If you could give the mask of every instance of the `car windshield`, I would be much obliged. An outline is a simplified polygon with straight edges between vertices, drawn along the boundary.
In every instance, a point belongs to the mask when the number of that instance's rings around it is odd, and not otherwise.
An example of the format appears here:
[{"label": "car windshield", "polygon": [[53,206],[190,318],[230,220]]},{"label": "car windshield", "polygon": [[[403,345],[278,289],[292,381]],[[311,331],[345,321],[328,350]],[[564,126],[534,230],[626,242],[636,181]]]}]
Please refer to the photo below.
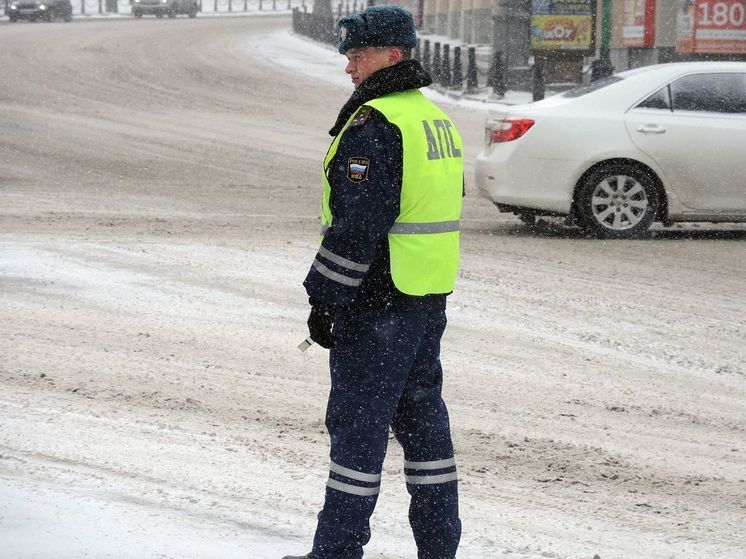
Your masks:
[{"label": "car windshield", "polygon": [[560,94],[561,97],[574,98],[579,97],[604,88],[619,82],[628,77],[638,74],[647,72],[654,68],[654,66],[646,66],[629,70],[604,78],[599,79],[588,84],[574,88]]},{"label": "car windshield", "polygon": [[579,97],[606,87],[623,80],[623,76],[615,75],[594,81],[590,83],[567,91],[562,93],[561,96],[571,98]]}]

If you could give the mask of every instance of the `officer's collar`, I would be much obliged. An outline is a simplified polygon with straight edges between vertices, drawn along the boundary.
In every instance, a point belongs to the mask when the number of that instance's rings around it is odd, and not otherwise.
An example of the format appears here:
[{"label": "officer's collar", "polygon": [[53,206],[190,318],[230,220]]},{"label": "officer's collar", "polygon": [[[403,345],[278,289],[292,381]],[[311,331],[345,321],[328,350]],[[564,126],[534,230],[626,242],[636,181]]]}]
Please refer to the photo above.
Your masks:
[{"label": "officer's collar", "polygon": [[329,132],[330,136],[335,136],[340,132],[351,115],[363,104],[379,97],[392,93],[425,87],[431,84],[432,80],[429,75],[416,60],[406,60],[395,65],[381,69],[370,76],[355,89],[351,96],[342,108],[333,127]]}]

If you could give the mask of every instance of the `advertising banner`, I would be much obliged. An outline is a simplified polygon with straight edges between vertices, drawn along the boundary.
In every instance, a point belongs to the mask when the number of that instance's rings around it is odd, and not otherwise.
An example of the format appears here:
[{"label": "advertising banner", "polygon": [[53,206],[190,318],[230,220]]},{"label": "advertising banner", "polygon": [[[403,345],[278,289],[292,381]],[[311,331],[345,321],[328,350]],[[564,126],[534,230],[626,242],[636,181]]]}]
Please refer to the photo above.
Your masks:
[{"label": "advertising banner", "polygon": [[679,0],[677,19],[677,43],[676,48],[678,53],[709,53],[746,54],[746,0]]},{"label": "advertising banner", "polygon": [[594,47],[594,40],[593,33],[594,29],[593,20],[595,12],[595,0],[532,0],[531,31],[531,47],[535,50],[560,50],[591,51]]},{"label": "advertising banner", "polygon": [[624,9],[623,32],[622,38],[624,47],[650,47],[654,46],[655,38],[655,0],[624,0]]}]

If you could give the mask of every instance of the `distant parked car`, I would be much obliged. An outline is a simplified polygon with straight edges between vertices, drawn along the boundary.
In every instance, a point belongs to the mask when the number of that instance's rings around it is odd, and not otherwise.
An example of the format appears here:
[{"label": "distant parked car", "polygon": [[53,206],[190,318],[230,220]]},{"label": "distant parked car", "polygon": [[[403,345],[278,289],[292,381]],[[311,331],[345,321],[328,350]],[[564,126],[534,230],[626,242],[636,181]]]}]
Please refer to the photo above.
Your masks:
[{"label": "distant parked car", "polygon": [[166,16],[172,18],[179,14],[187,14],[190,18],[194,18],[200,10],[199,0],[130,0],[132,7],[132,13],[135,18],[139,18],[145,15],[154,15],[159,18]]},{"label": "distant parked car", "polygon": [[70,0],[17,0],[12,1],[8,4],[7,13],[10,22],[15,22],[20,19],[52,21],[56,17],[68,22],[72,21],[72,8]]},{"label": "distant parked car", "polygon": [[539,216],[565,216],[590,234],[611,238],[630,238],[644,233],[655,220],[666,224],[682,221],[734,222],[746,219],[746,62],[689,62],[649,66],[624,72],[540,101],[490,112],[486,124],[485,147],[476,160],[476,182],[482,194],[494,202],[500,211],[512,212],[530,224]]}]

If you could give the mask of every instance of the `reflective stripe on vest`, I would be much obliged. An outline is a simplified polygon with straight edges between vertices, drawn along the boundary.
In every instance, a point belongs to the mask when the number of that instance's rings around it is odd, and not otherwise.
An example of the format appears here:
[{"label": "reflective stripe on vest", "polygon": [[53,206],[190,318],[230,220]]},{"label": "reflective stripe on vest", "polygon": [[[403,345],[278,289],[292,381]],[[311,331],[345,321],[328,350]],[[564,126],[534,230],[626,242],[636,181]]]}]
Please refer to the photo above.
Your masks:
[{"label": "reflective stripe on vest", "polygon": [[417,234],[440,233],[459,231],[459,220],[453,221],[438,222],[422,223],[395,223],[389,231],[389,233],[400,234]]},{"label": "reflective stripe on vest", "polygon": [[[423,223],[395,223],[389,231],[389,233],[404,234],[439,233],[458,231],[460,230],[460,223],[457,219],[456,221]],[[322,225],[320,233],[323,238],[330,226]],[[321,254],[322,247],[318,251]]]},{"label": "reflective stripe on vest", "polygon": [[[459,221],[461,210],[463,179],[463,144],[451,120],[418,90],[409,90],[384,96],[365,103],[383,114],[388,121],[400,130],[403,147],[403,173],[399,215],[389,233],[389,244],[391,273],[394,284],[403,293],[418,296],[452,292],[458,268],[459,254]],[[355,115],[353,114],[345,127],[333,141],[324,160],[322,211],[322,236],[332,223],[329,201],[331,193],[327,172],[337,150],[340,138]]]}]

